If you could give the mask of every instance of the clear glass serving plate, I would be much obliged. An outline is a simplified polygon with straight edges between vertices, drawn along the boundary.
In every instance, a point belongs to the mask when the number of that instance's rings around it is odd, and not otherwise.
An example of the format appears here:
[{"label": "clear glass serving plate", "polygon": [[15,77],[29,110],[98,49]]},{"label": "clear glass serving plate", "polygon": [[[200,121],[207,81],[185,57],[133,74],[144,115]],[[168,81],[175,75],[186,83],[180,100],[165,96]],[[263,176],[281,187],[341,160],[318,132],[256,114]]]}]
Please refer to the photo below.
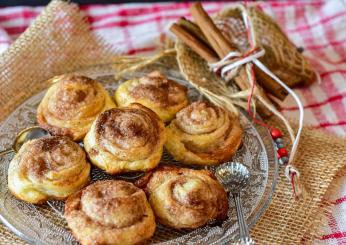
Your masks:
[{"label": "clear glass serving plate", "polygon": [[[72,236],[63,217],[64,202],[59,201],[51,201],[44,205],[32,205],[16,199],[9,193],[7,185],[7,171],[10,160],[14,157],[12,153],[0,159],[0,220],[16,234],[31,244],[78,244]],[[274,144],[268,130],[260,126],[254,125],[245,111],[241,111],[240,119],[245,132],[242,146],[232,160],[241,162],[249,168],[251,175],[250,182],[242,195],[242,199],[247,222],[251,226],[255,224],[270,203],[276,184],[278,172],[278,163],[276,157]],[[221,223],[212,223],[198,229],[190,230],[174,230],[158,224],[154,237],[150,240],[150,244],[228,244],[237,240],[238,228],[233,200],[229,196],[229,208],[228,219]],[[42,91],[21,104],[2,124],[0,128],[0,150],[10,147],[16,135],[20,130],[36,124],[36,109],[45,92]],[[143,75],[143,73],[135,73],[127,74],[121,79],[115,80],[112,65],[98,65],[74,73],[85,75],[94,78],[101,82],[112,95],[119,84],[126,79]],[[173,70],[166,69],[162,70],[172,79],[188,87],[189,101],[203,99],[202,95],[187,82],[182,79],[179,73]],[[111,176],[96,168],[92,168],[92,181],[103,179],[126,179],[130,181],[136,180],[136,175]],[[163,164],[171,164],[180,165],[169,154],[165,152],[162,159]]]}]

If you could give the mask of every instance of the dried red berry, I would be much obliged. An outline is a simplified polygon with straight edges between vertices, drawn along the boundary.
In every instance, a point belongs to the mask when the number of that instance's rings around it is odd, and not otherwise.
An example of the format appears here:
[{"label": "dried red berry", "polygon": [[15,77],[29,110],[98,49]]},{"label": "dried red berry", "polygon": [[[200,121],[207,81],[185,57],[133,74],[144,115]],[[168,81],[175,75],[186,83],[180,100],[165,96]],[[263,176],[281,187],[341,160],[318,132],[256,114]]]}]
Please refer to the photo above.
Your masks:
[{"label": "dried red berry", "polygon": [[280,148],[280,150],[279,148],[277,152],[280,156],[281,157],[287,157],[288,155],[288,150],[287,152],[286,148]]},{"label": "dried red berry", "polygon": [[273,139],[281,138],[282,136],[282,134],[280,130],[275,128],[271,130],[271,135]]}]

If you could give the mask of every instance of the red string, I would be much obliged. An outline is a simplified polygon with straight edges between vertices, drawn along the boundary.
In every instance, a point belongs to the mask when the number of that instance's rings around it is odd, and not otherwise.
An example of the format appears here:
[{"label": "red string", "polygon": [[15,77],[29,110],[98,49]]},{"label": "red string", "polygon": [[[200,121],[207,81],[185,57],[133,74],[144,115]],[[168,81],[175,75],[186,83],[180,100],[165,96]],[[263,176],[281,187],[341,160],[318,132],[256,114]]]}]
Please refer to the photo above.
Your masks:
[{"label": "red string", "polygon": [[[253,65],[251,65],[251,79],[253,82],[251,87],[251,91],[249,96],[248,97],[248,113],[251,117],[254,122],[270,129],[274,129],[275,128],[271,126],[260,120],[255,117],[251,110],[251,101],[254,91],[256,84],[256,78],[254,70]],[[253,45],[249,28],[246,28],[248,38],[250,49],[250,50],[245,53],[244,53],[242,57],[244,57],[248,56],[258,50],[258,48],[254,48]],[[244,4],[246,8],[247,6],[247,0],[244,0]],[[247,18],[248,23],[251,23],[248,21],[250,21],[248,17]]]},{"label": "red string", "polygon": [[256,84],[256,79],[254,71],[253,66],[251,66],[251,79],[253,82],[251,88],[250,93],[248,97],[248,113],[251,117],[254,122],[258,124],[268,128],[272,130],[275,128],[258,119],[255,116],[252,112],[251,109],[251,101],[254,91]]},{"label": "red string", "polygon": [[[251,65],[251,79],[253,82],[251,87],[250,94],[248,98],[248,112],[254,122],[258,124],[268,128],[271,130],[275,129],[271,126],[260,120],[255,117],[251,110],[251,98],[252,98],[256,83],[256,79],[254,71],[253,65]],[[294,172],[290,173],[291,183],[293,193],[296,199],[297,198],[298,198],[295,187],[295,184],[294,177],[296,174],[297,173]]]},{"label": "red string", "polygon": [[258,46],[257,48],[253,48],[249,50],[243,54],[242,54],[241,58],[243,58],[247,57],[251,55],[259,50]]},{"label": "red string", "polygon": [[295,187],[294,176],[297,174],[294,172],[293,171],[290,175],[291,179],[291,183],[292,189],[293,192],[295,197],[297,198],[297,193],[296,195]]},{"label": "red string", "polygon": [[[254,122],[268,128],[273,131],[274,127],[271,126],[260,120],[255,117],[251,110],[251,101],[254,91],[256,84],[256,78],[254,70],[253,65],[251,65],[251,76],[252,84],[249,96],[248,97],[248,113],[251,117]],[[243,58],[253,53],[255,50],[253,47],[250,30],[249,28],[246,28],[250,50],[247,52],[242,56]],[[295,190],[295,185],[294,176],[297,174],[295,172],[291,173],[290,172],[291,183],[292,189],[295,197],[297,198],[297,194]],[[244,3],[246,9],[247,7],[247,0],[244,0]],[[248,17],[247,18],[248,23],[251,23],[248,21],[250,21]]]}]

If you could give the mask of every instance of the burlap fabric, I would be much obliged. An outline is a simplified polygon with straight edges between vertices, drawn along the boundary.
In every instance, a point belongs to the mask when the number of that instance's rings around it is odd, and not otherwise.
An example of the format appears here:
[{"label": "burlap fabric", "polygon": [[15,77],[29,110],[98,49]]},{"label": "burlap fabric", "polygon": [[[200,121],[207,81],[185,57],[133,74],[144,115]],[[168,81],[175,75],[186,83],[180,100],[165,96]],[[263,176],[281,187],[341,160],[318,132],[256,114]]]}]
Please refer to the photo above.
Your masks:
[{"label": "burlap fabric", "polygon": [[[252,234],[260,244],[318,244],[318,239],[320,236],[320,228],[327,222],[325,216],[331,207],[329,202],[324,198],[328,189],[333,189],[333,185],[332,181],[346,163],[346,147],[345,140],[318,130],[309,129],[307,126],[303,131],[299,150],[295,165],[299,170],[301,174],[300,179],[306,191],[305,196],[302,200],[297,201],[293,198],[291,186],[284,174],[283,167],[280,171],[280,175],[277,187],[272,202],[266,212],[252,230]],[[278,125],[279,120],[269,120],[270,125]],[[285,137],[285,142],[289,142],[289,138]]]},{"label": "burlap fabric", "polygon": [[[91,34],[82,14],[78,10],[77,5],[55,0],[49,5],[33,24],[0,58],[0,105],[2,109],[0,120],[2,120],[20,103],[48,85],[41,82],[52,76],[95,64],[108,63],[114,59],[114,51],[100,40]],[[309,193],[304,200],[297,202],[292,197],[290,186],[281,169],[277,187],[271,204],[260,220],[252,230],[252,234],[258,244],[299,244],[303,239],[308,243],[312,241],[317,234],[315,229],[322,220],[319,218],[324,205],[323,197],[335,174],[346,162],[346,148],[345,141],[323,133],[306,128],[303,133],[299,155],[296,161],[296,165],[300,169],[305,186]],[[0,224],[0,244],[25,244],[21,240],[10,232],[4,226]],[[270,122],[275,125],[276,121]]]},{"label": "burlap fabric", "polygon": [[75,70],[79,68],[95,64],[99,64],[110,63],[115,53],[110,46],[106,45],[102,40],[91,34],[89,27],[82,12],[80,12],[77,5],[68,3],[63,1],[52,1],[34,22],[14,43],[7,51],[0,56],[0,69],[1,73],[0,82],[0,107],[2,111],[0,115],[0,120],[2,120],[8,115],[11,110],[21,102],[46,86],[43,81],[55,75]]}]

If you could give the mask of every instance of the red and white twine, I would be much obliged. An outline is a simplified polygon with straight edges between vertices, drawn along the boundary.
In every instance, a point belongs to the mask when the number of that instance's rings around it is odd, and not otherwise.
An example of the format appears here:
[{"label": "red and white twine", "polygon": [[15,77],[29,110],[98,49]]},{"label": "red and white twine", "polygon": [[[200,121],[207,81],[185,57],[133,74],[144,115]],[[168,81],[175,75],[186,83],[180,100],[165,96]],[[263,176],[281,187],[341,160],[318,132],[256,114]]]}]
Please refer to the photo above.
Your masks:
[{"label": "red and white twine", "polygon": [[290,135],[292,142],[292,146],[287,165],[286,163],[285,176],[291,181],[293,189],[295,195],[298,196],[302,193],[297,182],[300,174],[296,168],[292,165],[296,155],[303,127],[304,115],[304,109],[301,101],[297,94],[283,82],[262,63],[262,62],[257,59],[265,54],[265,50],[256,48],[254,46],[254,32],[253,27],[248,15],[246,7],[241,4],[242,13],[242,17],[247,31],[250,50],[243,54],[236,51],[231,52],[221,60],[215,63],[209,65],[213,71],[221,71],[221,76],[225,78],[230,79],[236,75],[239,68],[243,65],[245,65],[246,73],[251,85],[251,89],[248,98],[248,110],[254,121],[270,129],[273,129],[273,127],[255,118],[251,111],[251,100],[256,84],[256,79],[253,65],[255,65],[269,76],[277,83],[281,86],[293,97],[299,108],[299,121],[297,133],[295,134],[290,124],[284,116],[271,105],[268,103],[259,95],[258,98],[271,112],[282,120],[286,127]]}]

